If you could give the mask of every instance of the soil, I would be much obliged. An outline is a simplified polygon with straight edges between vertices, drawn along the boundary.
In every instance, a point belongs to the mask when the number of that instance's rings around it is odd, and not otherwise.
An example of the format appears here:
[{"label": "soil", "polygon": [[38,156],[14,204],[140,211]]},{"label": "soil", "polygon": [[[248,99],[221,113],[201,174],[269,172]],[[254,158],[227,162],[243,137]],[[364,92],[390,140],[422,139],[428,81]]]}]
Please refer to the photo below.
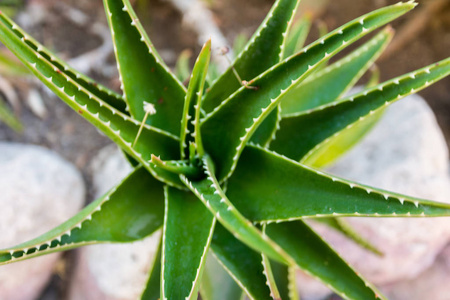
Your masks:
[{"label": "soil", "polygon": [[[0,123],[0,140],[42,145],[55,151],[78,167],[85,178],[88,189],[87,199],[92,200],[91,172],[89,162],[101,148],[110,143],[108,139],[100,134],[95,128],[32,79],[21,79],[29,86],[39,87],[48,114],[43,120],[36,116],[23,104],[20,113],[20,118],[26,129],[19,135]],[[89,34],[87,28],[92,21],[100,21],[106,24],[101,0],[34,0],[46,6],[48,15],[45,20],[31,30],[32,35],[63,57],[67,58],[74,57],[99,46],[100,40],[95,36]],[[450,1],[447,6],[431,17],[429,22],[423,26],[423,30],[419,32],[402,47],[378,63],[381,73],[381,79],[386,80],[443,59],[450,55]],[[191,49],[193,53],[198,53],[200,47],[197,43],[196,33],[184,27],[181,15],[165,0],[150,0],[147,7],[142,7],[138,13],[154,44],[168,64],[173,67],[179,53],[185,49]],[[211,6],[216,22],[230,42],[241,32],[249,37],[263,19],[273,3],[271,0],[213,0]],[[379,7],[397,2],[389,0],[341,0],[331,2],[319,16],[327,24],[328,28],[332,29],[350,20]],[[430,104],[445,135],[448,145],[450,145],[450,76],[420,93]],[[53,278],[51,283],[40,299],[64,299],[64,292],[71,268],[69,267]],[[89,21],[83,26],[67,20],[62,14],[58,2],[63,3],[80,10],[87,16]],[[118,90],[117,76],[106,77],[95,69],[91,76],[113,89]],[[393,23],[393,28],[400,28],[415,15],[411,14]],[[318,36],[317,28],[313,26],[310,42]],[[27,90],[18,90],[19,94],[25,99]],[[423,6],[435,0],[418,1]],[[114,66],[113,56],[105,63]],[[69,266],[72,261],[70,252],[67,256]]]}]

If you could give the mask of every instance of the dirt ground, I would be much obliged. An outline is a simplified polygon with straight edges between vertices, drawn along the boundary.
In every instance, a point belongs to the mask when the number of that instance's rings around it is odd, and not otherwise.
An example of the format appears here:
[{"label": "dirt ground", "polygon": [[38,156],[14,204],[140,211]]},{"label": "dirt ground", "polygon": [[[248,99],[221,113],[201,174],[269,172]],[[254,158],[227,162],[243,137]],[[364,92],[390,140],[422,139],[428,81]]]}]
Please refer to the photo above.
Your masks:
[{"label": "dirt ground", "polygon": [[[47,118],[41,119],[34,115],[24,104],[19,114],[26,130],[20,135],[0,123],[0,140],[43,145],[55,151],[73,163],[83,172],[88,188],[88,199],[92,194],[92,188],[90,184],[91,172],[88,166],[90,161],[97,151],[110,142],[93,127],[54,96],[51,96],[40,87],[43,101],[47,109]],[[382,80],[394,77],[443,59],[450,55],[450,1],[444,8],[435,13],[421,26],[422,30],[418,32],[401,47],[397,49],[378,63]],[[66,19],[56,3],[63,2],[84,12],[91,21],[99,21],[106,23],[101,0],[34,0],[45,5],[48,9],[48,15],[43,22],[32,30],[31,34],[65,58],[74,57],[99,46],[100,42],[98,37],[87,34],[89,22],[83,27]],[[165,0],[150,0],[147,8],[137,12],[141,17],[150,37],[170,66],[174,65],[176,58],[181,51],[187,48],[196,53],[200,50],[195,32],[183,26],[181,15]],[[274,1],[268,0],[214,0],[212,6],[216,22],[230,42],[240,33],[250,36],[265,16]],[[340,0],[331,2],[319,17],[332,29],[350,20],[379,7],[397,2],[388,0]],[[428,102],[434,111],[450,146],[450,76],[420,93]],[[54,280],[41,298],[47,300],[63,298],[69,271],[54,276]],[[94,70],[90,75],[113,89],[118,89],[117,74],[110,77],[104,76],[101,71]],[[417,17],[417,13],[412,13],[393,23],[393,28],[401,28],[409,21]],[[417,1],[424,7],[435,0]],[[317,28],[313,26],[311,40],[318,35]],[[111,67],[115,64],[112,56],[107,62]],[[18,91],[20,95],[25,96],[25,91]]]}]

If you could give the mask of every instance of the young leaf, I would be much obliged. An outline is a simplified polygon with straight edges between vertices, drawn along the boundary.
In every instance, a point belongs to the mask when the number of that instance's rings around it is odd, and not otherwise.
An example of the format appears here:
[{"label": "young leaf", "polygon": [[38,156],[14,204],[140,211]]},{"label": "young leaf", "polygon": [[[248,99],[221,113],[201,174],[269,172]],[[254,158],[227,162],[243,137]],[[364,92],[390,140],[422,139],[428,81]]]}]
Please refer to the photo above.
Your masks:
[{"label": "young leaf", "polygon": [[[276,224],[267,225],[266,232],[273,239],[287,252],[292,256],[298,266],[308,274],[320,280],[342,297],[346,299],[362,300],[377,299],[385,299],[373,286],[360,276],[341,258],[313,231],[302,221],[295,221]],[[293,239],[292,236],[297,236],[297,239]]]},{"label": "young leaf", "polygon": [[206,76],[209,64],[211,51],[211,40],[208,40],[203,47],[197,59],[193,69],[185,99],[184,106],[183,117],[181,123],[180,142],[181,158],[183,159],[189,155],[188,146],[191,142],[195,142],[197,152],[202,156],[204,152],[200,134],[200,104],[204,88]]},{"label": "young leaf", "polygon": [[287,30],[298,6],[299,0],[277,0],[263,22],[229,69],[216,81],[213,84],[205,95],[202,108],[208,113],[210,112],[229,96],[243,85],[239,82],[234,73],[236,71],[242,80],[250,80],[263,72],[275,64],[279,62]]},{"label": "young leaf", "polygon": [[215,223],[215,218],[197,198],[196,196],[189,192],[179,190],[174,188],[165,187],[165,211],[163,236],[161,284],[161,299],[187,299],[185,300],[197,299],[197,297],[201,274],[203,269],[213,232]]},{"label": "young leaf", "polygon": [[281,101],[282,115],[284,117],[323,105],[337,100],[353,86],[385,49],[392,38],[394,32],[389,26],[373,38],[347,56],[322,70],[310,76],[303,82],[286,93]]},{"label": "young leaf", "polygon": [[190,49],[187,49],[182,51],[178,57],[175,67],[175,68],[174,72],[177,78],[183,83],[187,82],[189,79],[191,73],[189,63],[192,53]]},{"label": "young leaf", "polygon": [[140,298],[142,300],[160,300],[161,272],[161,260],[162,244],[161,240],[154,258],[152,267],[150,270],[145,289],[144,290]]},{"label": "young leaf", "polygon": [[111,29],[119,71],[121,78],[125,98],[129,106],[131,115],[138,120],[143,120],[145,113],[143,107],[145,102],[154,104],[157,113],[148,118],[147,123],[177,136],[180,134],[180,124],[185,94],[185,88],[172,74],[160,59],[137,18],[128,0],[103,0],[108,21]]},{"label": "young leaf", "polygon": [[[293,56],[271,68],[251,81],[251,85],[258,88],[257,90],[242,87],[226,100],[205,118],[202,124],[202,137],[205,149],[216,164],[218,180],[222,181],[232,174],[244,146],[261,123],[277,106],[282,97],[288,90],[302,81],[319,66],[348,45],[375,29],[403,14],[415,6],[411,2],[382,8],[348,23],[332,32],[321,40],[312,44],[301,53]],[[229,126],[222,126],[225,122]],[[278,141],[278,133],[275,141]]]},{"label": "young leaf", "polygon": [[250,299],[265,300],[272,300],[270,294],[270,290],[266,283],[266,278],[263,273],[264,269],[261,263],[261,254],[254,251],[234,237],[232,234],[219,224],[217,224],[211,245],[211,248],[218,261],[248,296]]},{"label": "young leaf", "polygon": [[309,14],[305,14],[300,20],[293,24],[292,28],[290,29],[286,39],[285,44],[283,48],[284,52],[283,53],[283,59],[285,59],[301,50],[303,46],[310,31],[311,25],[311,17]]},{"label": "young leaf", "polygon": [[352,127],[358,121],[364,120],[365,117],[375,113],[379,109],[388,105],[406,96],[421,90],[442,78],[450,74],[450,57],[439,62],[389,81],[357,94],[327,105],[319,107],[313,110],[282,119],[276,140],[271,143],[270,148],[278,153],[285,155],[292,159],[304,161],[315,152],[315,147],[320,147],[320,143],[333,136],[339,134],[343,129]]},{"label": "young leaf", "polygon": [[214,215],[219,222],[227,229],[234,233],[235,237],[254,249],[267,254],[271,258],[283,262],[289,261],[289,257],[275,244],[263,234],[245,218],[241,214],[228,200],[214,175],[214,167],[209,156],[205,155],[203,159],[205,170],[206,179],[196,182],[192,182],[184,176],[180,175],[181,178],[189,188],[203,203]]},{"label": "young leaf", "polygon": [[328,217],[345,216],[391,217],[450,216],[450,204],[422,200],[361,185],[329,175],[309,168],[296,162],[264,149],[252,146],[247,146],[235,172],[228,182],[227,189],[227,196],[233,204],[245,217],[254,222],[276,222],[293,220],[308,217]]},{"label": "young leaf", "polygon": [[104,196],[96,200],[66,222],[37,238],[11,248],[0,250],[0,264],[6,264],[50,253],[67,250],[85,245],[103,242],[128,242],[141,239],[151,234],[163,225],[164,197],[162,183],[154,179],[143,167],[136,169],[120,184]]}]

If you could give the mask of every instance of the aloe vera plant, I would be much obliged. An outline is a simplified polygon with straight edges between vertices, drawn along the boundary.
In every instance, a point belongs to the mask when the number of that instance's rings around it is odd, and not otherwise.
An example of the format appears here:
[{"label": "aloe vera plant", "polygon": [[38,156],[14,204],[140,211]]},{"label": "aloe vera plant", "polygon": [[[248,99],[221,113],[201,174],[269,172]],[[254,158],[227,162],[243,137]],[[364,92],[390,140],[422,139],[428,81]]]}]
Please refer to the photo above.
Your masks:
[{"label": "aloe vera plant", "polygon": [[[305,218],[328,219],[344,216],[363,217],[433,217],[450,215],[450,205],[392,193],[332,176],[309,166],[322,163],[330,146],[349,143],[340,136],[356,138],[373,122],[373,118],[388,105],[450,74],[450,58],[367,89],[350,97],[342,96],[372,63],[385,47],[393,34],[389,26],[345,58],[326,66],[330,58],[352,43],[410,10],[417,4],[411,1],[381,8],[346,24],[287,57],[287,33],[298,4],[292,0],[277,0],[263,23],[227,71],[210,85],[205,83],[211,52],[210,41],[206,42],[197,59],[187,88],[172,74],[153,46],[127,0],[103,0],[115,47],[115,52],[122,85],[122,95],[113,92],[74,70],[42,46],[4,15],[0,13],[0,40],[14,52],[30,70],[65,102],[114,141],[125,152],[135,170],[107,194],[90,204],[75,216],[58,227],[35,239],[0,251],[0,264],[6,264],[50,253],[102,242],[132,242],[143,238],[162,228],[163,233],[159,251],[141,299],[196,299],[200,290],[203,299],[236,299],[244,292],[252,299],[297,299],[293,282],[296,267],[322,281],[345,299],[385,299],[380,293],[345,262],[304,222]],[[238,82],[236,74],[245,81]]]}]

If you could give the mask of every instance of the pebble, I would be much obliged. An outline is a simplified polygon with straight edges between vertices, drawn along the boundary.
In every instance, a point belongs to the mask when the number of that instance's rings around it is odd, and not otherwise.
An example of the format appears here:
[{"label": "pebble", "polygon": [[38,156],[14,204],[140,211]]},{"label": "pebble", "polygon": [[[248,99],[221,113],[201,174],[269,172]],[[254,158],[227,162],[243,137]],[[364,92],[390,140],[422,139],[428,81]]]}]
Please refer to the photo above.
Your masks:
[{"label": "pebble", "polygon": [[[84,205],[85,195],[85,187],[82,177],[76,168],[51,151],[38,146],[0,142],[0,205],[0,248],[7,248],[34,238],[59,225],[74,215]],[[6,265],[0,267],[0,299],[15,300],[25,300],[36,299],[47,283],[52,274],[60,253],[56,253]]]}]

